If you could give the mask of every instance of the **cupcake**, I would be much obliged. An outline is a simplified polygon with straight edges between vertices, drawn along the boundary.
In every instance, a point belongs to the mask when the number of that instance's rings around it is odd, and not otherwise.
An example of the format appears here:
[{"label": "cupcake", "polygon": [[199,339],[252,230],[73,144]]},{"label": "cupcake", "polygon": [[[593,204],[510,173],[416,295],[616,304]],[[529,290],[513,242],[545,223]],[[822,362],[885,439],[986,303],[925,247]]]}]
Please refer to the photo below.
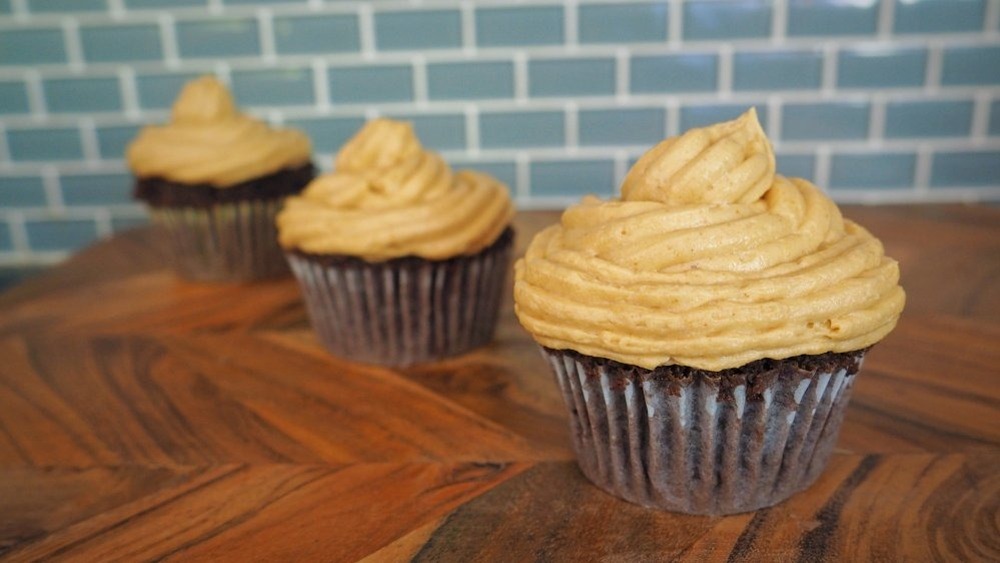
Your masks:
[{"label": "cupcake", "polygon": [[276,129],[238,111],[227,88],[214,77],[204,76],[186,84],[173,105],[170,124],[145,127],[127,149],[128,165],[136,177],[134,196],[148,205],[154,225],[161,229],[169,246],[174,268],[187,279],[210,281],[246,281],[278,276],[288,271],[282,252],[277,244],[274,219],[284,197],[300,192],[315,175],[309,139],[300,132],[288,129]]},{"label": "cupcake", "polygon": [[280,243],[301,286],[310,320],[321,343],[337,356],[368,363],[401,366],[457,355],[491,341],[510,260],[513,207],[505,185],[486,174],[466,170],[454,172],[439,155],[423,148],[409,123],[379,119],[368,122],[341,150],[335,160],[335,172],[317,177],[300,195],[289,198],[277,219]]},{"label": "cupcake", "polygon": [[862,227],[842,217],[836,205],[809,181],[775,175],[775,155],[752,109],[740,118],[666,139],[642,156],[624,178],[619,199],[586,198],[563,213],[560,223],[539,233],[515,268],[515,309],[520,322],[539,344],[553,371],[569,411],[573,444],[583,475],[605,491],[634,503],[666,510],[699,514],[731,514],[772,506],[811,484],[823,470],[834,445],[852,387],[866,351],[893,330],[905,302],[897,262],[884,256],[881,243]]}]

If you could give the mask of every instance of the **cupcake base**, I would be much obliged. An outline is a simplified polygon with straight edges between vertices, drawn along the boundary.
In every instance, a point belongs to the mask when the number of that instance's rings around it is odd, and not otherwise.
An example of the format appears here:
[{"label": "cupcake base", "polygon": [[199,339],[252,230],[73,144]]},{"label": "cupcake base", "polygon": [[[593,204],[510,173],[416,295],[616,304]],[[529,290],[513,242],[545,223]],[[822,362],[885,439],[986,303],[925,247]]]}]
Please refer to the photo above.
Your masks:
[{"label": "cupcake base", "polygon": [[336,255],[317,255],[290,250],[286,255],[303,293],[311,323],[321,343],[335,355],[357,361],[392,366],[404,366],[460,354],[492,341],[510,261],[513,232],[509,227],[493,244],[476,254],[438,261],[407,257],[372,263],[355,257]]},{"label": "cupcake base", "polygon": [[595,485],[630,502],[659,509],[695,514],[716,515],[746,512],[774,505],[812,484],[822,472],[834,447],[854,380],[866,350],[848,353],[801,356],[780,361],[763,360],[730,370],[711,372],[678,366],[662,366],[652,371],[570,351],[543,348],[543,353],[553,369],[569,411],[573,444],[582,473]]}]

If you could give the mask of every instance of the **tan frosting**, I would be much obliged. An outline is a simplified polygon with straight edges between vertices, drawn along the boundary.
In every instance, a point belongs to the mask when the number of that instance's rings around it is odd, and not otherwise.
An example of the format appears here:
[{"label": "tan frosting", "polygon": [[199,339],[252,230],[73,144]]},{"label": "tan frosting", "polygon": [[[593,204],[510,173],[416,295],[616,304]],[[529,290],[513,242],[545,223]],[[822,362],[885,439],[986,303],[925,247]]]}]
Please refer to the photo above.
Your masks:
[{"label": "tan frosting", "polygon": [[282,169],[306,164],[310,160],[311,148],[308,138],[301,132],[289,129],[274,129],[261,121],[239,112],[225,86],[212,76],[203,76],[186,84],[173,105],[171,122],[165,125],[145,127],[130,145],[127,152],[128,165],[136,175],[142,177],[160,177],[183,184],[207,184],[222,188],[276,172]]},{"label": "tan frosting", "polygon": [[335,159],[335,171],[316,178],[299,196],[290,198],[277,218],[281,246],[319,254],[346,254],[376,261],[410,255],[436,260],[478,252],[496,240],[510,222],[514,212],[506,186],[488,175],[471,171],[453,172],[439,155],[422,147],[410,124],[386,119],[369,121],[342,149]]},{"label": "tan frosting", "polygon": [[772,149],[752,109],[737,120],[691,131],[660,143],[640,158],[623,182],[621,199],[604,201],[588,196],[564,213],[559,224],[542,231],[531,243],[524,258],[516,263],[515,308],[520,321],[540,344],[648,368],[672,363],[716,371],[764,358],[780,359],[797,355],[859,350],[877,342],[893,329],[905,302],[897,262],[884,256],[881,243],[860,226],[842,218],[837,206],[809,181],[776,175]]}]

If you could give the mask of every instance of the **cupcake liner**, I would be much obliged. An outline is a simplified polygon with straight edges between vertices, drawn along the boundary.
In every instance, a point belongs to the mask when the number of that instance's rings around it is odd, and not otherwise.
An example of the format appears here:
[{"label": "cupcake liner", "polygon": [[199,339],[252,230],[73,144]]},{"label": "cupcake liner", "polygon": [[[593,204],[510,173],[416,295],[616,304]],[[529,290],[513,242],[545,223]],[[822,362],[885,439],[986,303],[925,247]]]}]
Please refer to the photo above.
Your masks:
[{"label": "cupcake liner", "polygon": [[393,366],[403,366],[460,354],[492,341],[509,265],[513,234],[509,228],[494,244],[477,254],[438,261],[409,257],[374,263],[351,257],[328,257],[292,252],[287,253],[288,261],[301,287],[311,323],[321,343],[335,355],[363,362]]},{"label": "cupcake liner", "polygon": [[726,375],[707,376],[649,371],[571,352],[543,349],[543,355],[551,365],[569,411],[573,444],[582,473],[593,483],[613,495],[643,506],[686,513],[717,515],[751,511],[776,504],[813,483],[822,472],[833,449],[854,380],[865,352],[845,356],[830,370],[831,361],[810,370],[782,361],[766,372],[727,371]]},{"label": "cupcake liner", "polygon": [[250,200],[199,207],[151,207],[151,216],[155,225],[162,229],[169,247],[174,269],[185,278],[201,281],[249,281],[287,275],[288,267],[278,243],[274,219],[284,200],[279,198]]}]

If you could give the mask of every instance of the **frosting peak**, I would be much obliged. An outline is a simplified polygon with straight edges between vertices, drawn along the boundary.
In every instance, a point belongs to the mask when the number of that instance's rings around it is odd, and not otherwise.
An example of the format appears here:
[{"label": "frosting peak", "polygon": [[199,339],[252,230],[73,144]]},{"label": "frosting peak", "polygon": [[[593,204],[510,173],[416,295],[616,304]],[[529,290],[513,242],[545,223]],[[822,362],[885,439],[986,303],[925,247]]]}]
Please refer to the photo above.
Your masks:
[{"label": "frosting peak", "polygon": [[707,203],[744,203],[758,200],[771,187],[775,172],[775,158],[770,144],[759,123],[755,109],[751,109],[735,120],[690,130],[680,136],[662,141],[642,156],[626,176],[621,187],[622,199],[632,201],[655,201],[672,205]]},{"label": "frosting peak", "polygon": [[173,104],[171,122],[164,125],[145,127],[129,146],[126,155],[130,168],[138,177],[158,177],[184,184],[206,184],[221,188],[228,187],[289,168],[299,167],[308,163],[311,155],[310,141],[303,133],[292,129],[272,128],[263,122],[240,112],[227,88],[214,77],[204,76],[187,83]]},{"label": "frosting peak", "polygon": [[591,196],[565,211],[559,224],[542,231],[531,243],[524,258],[515,265],[515,309],[521,323],[541,344],[648,368],[672,363],[714,371],[741,366],[757,359],[860,350],[875,343],[893,329],[905,302],[897,262],[884,256],[881,243],[860,226],[842,218],[837,206],[809,181],[776,175],[772,150],[752,110],[736,120],[691,131],[658,144],[638,160],[623,182],[621,198],[605,201]]},{"label": "frosting peak", "polygon": [[377,118],[369,122],[343,146],[336,158],[334,172],[317,177],[300,196],[290,198],[278,217],[279,241],[282,246],[319,254],[346,254],[376,261],[410,255],[435,260],[478,252],[497,239],[510,222],[514,211],[506,186],[488,175],[471,171],[454,172],[439,155],[422,147],[410,123]]}]

